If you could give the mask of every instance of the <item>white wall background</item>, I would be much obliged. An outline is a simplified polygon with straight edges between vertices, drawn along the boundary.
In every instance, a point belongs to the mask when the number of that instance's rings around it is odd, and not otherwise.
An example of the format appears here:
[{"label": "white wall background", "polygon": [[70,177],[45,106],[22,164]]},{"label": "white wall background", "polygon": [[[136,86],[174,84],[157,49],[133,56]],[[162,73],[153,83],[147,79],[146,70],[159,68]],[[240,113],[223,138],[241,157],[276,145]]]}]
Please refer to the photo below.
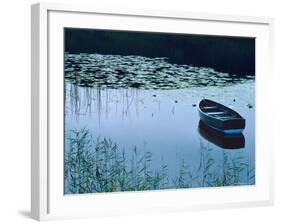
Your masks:
[{"label": "white wall background", "polygon": [[[0,8],[0,101],[0,223],[30,223],[35,222],[29,218],[30,201],[30,4],[37,2],[29,0],[2,0]],[[274,112],[272,116],[280,114],[281,100],[278,100],[277,95],[281,93],[280,88],[281,83],[279,63],[280,57],[281,21],[281,8],[278,0],[233,0],[229,1],[223,0],[173,0],[169,1],[159,0],[78,0],[78,4],[94,4],[100,6],[145,9],[158,9],[230,14],[276,17],[275,30],[275,71],[276,79],[275,83],[277,104],[278,110]],[[275,152],[275,205],[271,207],[247,208],[188,212],[184,213],[158,214],[153,215],[110,218],[101,218],[97,220],[78,220],[82,223],[123,223],[207,223],[254,223],[258,222],[275,223],[281,223],[281,201],[280,192],[281,174],[277,171],[281,170],[281,155],[277,141],[279,137],[279,124],[281,127],[281,118],[276,121],[274,138],[276,143]],[[64,1],[58,0],[56,2],[68,2],[75,3],[75,0]],[[65,221],[58,223],[74,223],[79,221]]]}]

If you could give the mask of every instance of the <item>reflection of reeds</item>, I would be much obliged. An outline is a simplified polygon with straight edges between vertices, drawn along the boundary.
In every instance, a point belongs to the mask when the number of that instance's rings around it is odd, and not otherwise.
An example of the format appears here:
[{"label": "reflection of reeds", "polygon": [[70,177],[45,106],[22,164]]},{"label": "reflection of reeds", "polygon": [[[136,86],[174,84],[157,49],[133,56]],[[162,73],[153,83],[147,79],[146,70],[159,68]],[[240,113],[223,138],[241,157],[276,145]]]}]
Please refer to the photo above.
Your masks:
[{"label": "reflection of reeds", "polygon": [[66,82],[65,93],[65,99],[67,110],[64,112],[69,113],[76,115],[77,120],[80,115],[88,115],[91,117],[95,113],[100,124],[103,114],[105,119],[108,119],[110,114],[115,110],[115,114],[120,113],[123,120],[131,116],[131,113],[135,111],[136,116],[140,115],[139,114],[139,101],[138,94],[139,90],[134,88],[128,89],[107,89],[87,87],[80,87],[76,85]]},{"label": "reflection of reeds", "polygon": [[[221,186],[230,186],[246,184],[254,184],[254,169],[250,169],[248,164],[243,156],[239,154],[233,157],[229,157],[227,153],[223,153],[223,158],[221,167],[215,165],[214,159],[212,157],[212,149],[201,144],[201,161],[197,171],[193,172],[183,158],[179,158],[179,171],[177,177],[169,177],[168,172],[168,167],[164,160],[163,154],[158,169],[152,169],[152,153],[146,150],[143,152],[138,151],[136,147],[133,148],[130,160],[125,153],[125,149],[121,149],[110,139],[99,137],[93,141],[90,132],[86,129],[72,130],[68,139],[69,146],[65,153],[65,193],[72,194],[102,192],[127,191],[153,190],[157,189],[180,188],[202,187]],[[247,183],[242,180],[246,174]]]}]

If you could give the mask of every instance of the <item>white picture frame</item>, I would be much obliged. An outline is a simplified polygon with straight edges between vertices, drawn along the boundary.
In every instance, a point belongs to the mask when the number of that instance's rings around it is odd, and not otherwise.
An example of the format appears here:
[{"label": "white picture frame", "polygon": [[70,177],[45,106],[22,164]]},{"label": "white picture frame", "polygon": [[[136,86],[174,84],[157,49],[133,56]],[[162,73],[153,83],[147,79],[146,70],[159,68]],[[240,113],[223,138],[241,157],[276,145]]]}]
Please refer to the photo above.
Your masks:
[{"label": "white picture frame", "polygon": [[[272,91],[271,87],[273,78],[272,66],[273,32],[273,18],[206,14],[185,12],[177,12],[138,10],[112,9],[102,9],[90,6],[38,3],[31,6],[32,23],[32,119],[31,178],[31,214],[34,219],[41,220],[121,215],[143,213],[182,211],[197,209],[270,205],[273,203],[273,142],[267,130],[271,129],[272,122],[270,114]],[[87,194],[67,196],[63,194],[63,71],[63,27],[73,27],[164,32],[240,36],[256,37],[256,169],[256,184],[252,186],[247,186],[220,188],[172,190],[116,193],[104,193],[96,195]]]}]

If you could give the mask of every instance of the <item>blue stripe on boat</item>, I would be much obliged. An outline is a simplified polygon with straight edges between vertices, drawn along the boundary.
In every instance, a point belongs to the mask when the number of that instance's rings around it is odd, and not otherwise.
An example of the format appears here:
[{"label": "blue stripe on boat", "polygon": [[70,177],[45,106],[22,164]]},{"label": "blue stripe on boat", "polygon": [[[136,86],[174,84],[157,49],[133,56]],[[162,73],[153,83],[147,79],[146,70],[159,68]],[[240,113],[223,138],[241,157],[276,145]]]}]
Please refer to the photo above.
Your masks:
[{"label": "blue stripe on boat", "polygon": [[224,130],[222,131],[226,134],[237,134],[242,133],[243,129],[234,129],[232,130]]},{"label": "blue stripe on boat", "polygon": [[217,131],[222,132],[226,134],[238,134],[242,133],[243,129],[235,129],[223,130],[216,127],[212,126],[208,124],[206,125],[213,129]]}]

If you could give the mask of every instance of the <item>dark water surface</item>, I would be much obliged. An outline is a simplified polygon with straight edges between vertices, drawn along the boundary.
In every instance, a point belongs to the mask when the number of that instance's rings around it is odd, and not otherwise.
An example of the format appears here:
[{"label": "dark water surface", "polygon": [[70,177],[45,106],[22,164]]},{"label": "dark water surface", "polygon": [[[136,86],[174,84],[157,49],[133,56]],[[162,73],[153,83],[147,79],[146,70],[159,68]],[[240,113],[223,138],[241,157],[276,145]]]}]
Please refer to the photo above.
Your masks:
[{"label": "dark water surface", "polygon": [[[216,72],[213,68],[196,67],[185,65],[170,64],[163,58],[149,58],[134,56],[70,54],[66,55],[65,78],[65,150],[66,156],[71,151],[70,140],[73,130],[79,131],[84,128],[88,130],[94,142],[102,138],[110,139],[124,155],[128,167],[132,167],[137,155],[141,156],[148,152],[150,153],[149,166],[151,173],[162,173],[165,177],[162,183],[154,189],[159,189],[189,187],[204,187],[255,184],[255,84],[254,77],[249,75],[239,76]],[[243,133],[244,142],[235,149],[224,149],[211,140],[198,129],[199,123],[197,104],[202,98],[208,98],[219,102],[239,112],[246,120],[246,127]],[[124,190],[120,186],[107,190],[98,189],[81,191],[70,189],[71,175],[66,173],[65,179],[66,193],[84,193],[104,191],[117,191]],[[97,181],[102,174],[101,168],[97,165],[92,168]],[[130,190],[146,190],[133,188]],[[95,151],[94,146],[91,150]]]}]

